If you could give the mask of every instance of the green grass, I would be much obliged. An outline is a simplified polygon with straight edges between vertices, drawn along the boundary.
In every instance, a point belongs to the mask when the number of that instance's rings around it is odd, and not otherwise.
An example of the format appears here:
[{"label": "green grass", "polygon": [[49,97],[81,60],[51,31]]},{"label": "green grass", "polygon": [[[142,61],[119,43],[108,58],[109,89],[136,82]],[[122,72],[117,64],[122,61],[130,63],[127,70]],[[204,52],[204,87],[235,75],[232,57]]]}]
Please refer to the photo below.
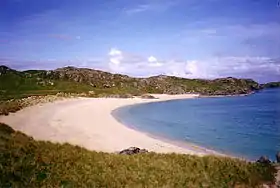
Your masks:
[{"label": "green grass", "polygon": [[80,147],[67,144],[56,144],[48,142],[36,141],[20,132],[16,132],[6,125],[0,123],[0,187],[107,187],[176,187],[213,187],[217,188],[222,187],[257,187],[263,183],[273,181],[274,168],[254,163],[249,163],[241,160],[211,156],[205,157],[201,157],[178,154],[160,154],[152,153],[130,156],[89,151]]}]

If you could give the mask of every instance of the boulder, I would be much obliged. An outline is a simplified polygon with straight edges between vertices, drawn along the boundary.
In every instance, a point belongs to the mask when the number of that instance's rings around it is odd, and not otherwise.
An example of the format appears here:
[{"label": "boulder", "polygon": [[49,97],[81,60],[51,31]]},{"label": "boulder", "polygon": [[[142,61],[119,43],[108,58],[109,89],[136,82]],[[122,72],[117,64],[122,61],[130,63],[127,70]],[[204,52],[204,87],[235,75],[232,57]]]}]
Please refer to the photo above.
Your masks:
[{"label": "boulder", "polygon": [[148,153],[148,150],[144,149],[140,149],[139,152],[140,153]]},{"label": "boulder", "polygon": [[276,158],[276,162],[279,163],[280,163],[280,150],[278,153],[277,151]]},{"label": "boulder", "polygon": [[268,158],[267,156],[261,156],[257,161],[258,163],[265,164],[270,164],[271,162]]},{"label": "boulder", "polygon": [[130,147],[130,148],[120,151],[119,154],[123,154],[130,155],[142,153],[148,153],[148,150],[144,149],[142,149],[135,147]]},{"label": "boulder", "polygon": [[142,97],[140,98],[145,99],[158,99],[152,95],[146,94],[140,96]]}]

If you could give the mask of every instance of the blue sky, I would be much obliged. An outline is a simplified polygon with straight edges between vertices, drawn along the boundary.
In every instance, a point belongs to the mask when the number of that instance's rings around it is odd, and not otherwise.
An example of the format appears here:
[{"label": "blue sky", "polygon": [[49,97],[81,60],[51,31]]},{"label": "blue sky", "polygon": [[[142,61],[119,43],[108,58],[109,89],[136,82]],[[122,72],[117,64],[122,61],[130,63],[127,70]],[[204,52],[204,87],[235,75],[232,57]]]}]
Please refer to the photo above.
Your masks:
[{"label": "blue sky", "polygon": [[68,65],[80,67],[86,67],[135,76],[147,76],[163,74],[194,78],[212,78],[230,76],[252,78],[261,82],[280,80],[280,9],[277,0],[140,0],[58,0],[0,0],[0,64],[4,64],[17,69],[52,69]]}]

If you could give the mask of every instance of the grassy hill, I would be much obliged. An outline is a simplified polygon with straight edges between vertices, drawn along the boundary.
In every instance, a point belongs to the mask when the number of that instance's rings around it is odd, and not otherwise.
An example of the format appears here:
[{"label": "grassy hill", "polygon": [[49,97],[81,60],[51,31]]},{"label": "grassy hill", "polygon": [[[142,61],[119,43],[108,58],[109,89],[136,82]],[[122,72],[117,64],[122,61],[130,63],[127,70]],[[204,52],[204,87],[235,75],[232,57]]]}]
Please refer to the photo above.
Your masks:
[{"label": "grassy hill", "polygon": [[270,88],[279,88],[280,86],[280,82],[268,82],[270,83],[262,84],[261,83],[261,88],[265,88],[263,89]]},{"label": "grassy hill", "polygon": [[135,78],[124,75],[116,74],[90,69],[70,67],[65,67],[50,71],[41,70],[17,71],[4,66],[0,66],[0,99],[19,98],[32,95],[37,95],[54,94],[59,92],[74,93],[79,93],[92,91],[96,96],[110,94],[123,94],[140,95],[146,93],[161,93],[172,94],[195,93],[199,93],[205,95],[227,95],[246,94],[260,89],[260,85],[256,82],[250,79],[222,78],[213,80],[193,79],[189,79],[163,75],[146,78]]},{"label": "grassy hill", "polygon": [[194,188],[199,187],[258,187],[264,183],[268,184],[274,182],[274,177],[275,169],[269,165],[265,166],[255,163],[249,163],[241,160],[211,156],[201,157],[179,154],[162,154],[150,153],[134,155],[130,156],[126,155],[113,154],[90,151],[80,147],[67,144],[56,144],[48,142],[36,141],[29,137],[19,132],[15,131],[7,125],[0,124],[0,187],[60,187],[133,187],[172,187],[181,188],[190,187]]}]

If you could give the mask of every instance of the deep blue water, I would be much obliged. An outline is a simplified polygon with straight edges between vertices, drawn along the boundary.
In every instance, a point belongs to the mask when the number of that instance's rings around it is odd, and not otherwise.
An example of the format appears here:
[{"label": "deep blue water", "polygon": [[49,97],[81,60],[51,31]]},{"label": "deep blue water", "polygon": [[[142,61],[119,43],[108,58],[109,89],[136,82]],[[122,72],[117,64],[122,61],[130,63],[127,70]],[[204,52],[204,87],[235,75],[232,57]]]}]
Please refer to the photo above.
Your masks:
[{"label": "deep blue water", "polygon": [[268,89],[249,96],[241,97],[202,98],[151,103],[129,106],[117,109],[112,114],[126,125],[154,135],[185,142],[191,142],[204,147],[225,153],[254,160],[263,155],[265,155],[273,159],[277,151],[280,151],[280,89]]}]

